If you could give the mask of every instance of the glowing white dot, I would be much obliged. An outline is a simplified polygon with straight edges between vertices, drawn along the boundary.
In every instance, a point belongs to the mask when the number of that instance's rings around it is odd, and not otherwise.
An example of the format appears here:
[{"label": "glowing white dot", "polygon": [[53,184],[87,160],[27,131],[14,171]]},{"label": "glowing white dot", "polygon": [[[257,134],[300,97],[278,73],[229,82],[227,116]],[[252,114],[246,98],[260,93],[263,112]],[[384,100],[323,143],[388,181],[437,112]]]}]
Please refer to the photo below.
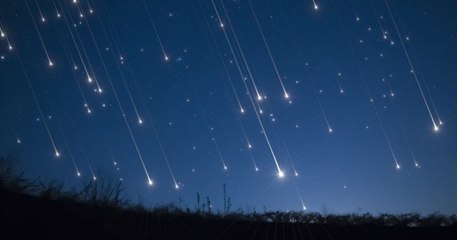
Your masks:
[{"label": "glowing white dot", "polygon": [[439,131],[439,127],[435,125],[434,127],[434,131],[437,132]]},{"label": "glowing white dot", "polygon": [[248,144],[248,148],[251,149],[252,147],[252,145],[250,144]]},{"label": "glowing white dot", "polygon": [[297,176],[299,175],[298,172],[294,172],[294,175]]},{"label": "glowing white dot", "polygon": [[13,50],[13,49],[12,45],[9,45],[8,49],[9,47],[9,50]]},{"label": "glowing white dot", "polygon": [[151,186],[153,185],[153,182],[150,178],[148,181],[148,185]]},{"label": "glowing white dot", "polygon": [[55,156],[58,157],[60,156],[60,153],[57,151],[55,151]]},{"label": "glowing white dot", "polygon": [[81,173],[79,172],[77,172],[77,176],[80,177],[81,175]]},{"label": "glowing white dot", "polygon": [[278,170],[278,174],[277,172],[279,178],[284,178],[285,176],[284,172],[282,170]]},{"label": "glowing white dot", "polygon": [[42,22],[45,22],[46,20],[43,16],[41,19]]},{"label": "glowing white dot", "polygon": [[288,93],[285,93],[284,96],[286,99],[289,99],[289,97]]},{"label": "glowing white dot", "polygon": [[17,139],[17,143],[20,144],[21,142],[21,140],[19,139]]},{"label": "glowing white dot", "polygon": [[167,55],[164,56],[165,61],[168,61],[169,59]]},{"label": "glowing white dot", "polygon": [[440,119],[439,121],[439,125],[443,125],[444,124]]},{"label": "glowing white dot", "polygon": [[259,94],[257,97],[258,102],[259,101],[263,100],[262,99],[262,98]]},{"label": "glowing white dot", "polygon": [[240,112],[243,113],[246,111],[242,108],[240,108]]},{"label": "glowing white dot", "polygon": [[97,180],[96,176],[93,176],[93,180],[96,181]]},{"label": "glowing white dot", "polygon": [[420,168],[420,166],[416,161],[415,163],[415,167]]},{"label": "glowing white dot", "polygon": [[49,61],[49,66],[52,67],[53,66],[53,62],[51,61]]},{"label": "glowing white dot", "polygon": [[228,168],[225,164],[223,167],[224,170],[228,170]]},{"label": "glowing white dot", "polygon": [[61,17],[60,13],[57,13],[57,17],[60,18]]},{"label": "glowing white dot", "polygon": [[175,189],[179,189],[179,185],[177,184],[175,184]]},{"label": "glowing white dot", "polygon": [[332,128],[328,128],[329,133],[332,133],[333,131],[333,129]]},{"label": "glowing white dot", "polygon": [[397,162],[396,167],[396,169],[399,170],[401,168],[399,164]]},{"label": "glowing white dot", "polygon": [[143,122],[141,118],[140,119],[139,117],[138,122],[140,125],[144,123]]},{"label": "glowing white dot", "polygon": [[255,167],[255,171],[258,172],[259,170],[259,168],[257,167]]},{"label": "glowing white dot", "polygon": [[319,8],[317,4],[314,4],[314,9],[316,10],[320,9]]}]

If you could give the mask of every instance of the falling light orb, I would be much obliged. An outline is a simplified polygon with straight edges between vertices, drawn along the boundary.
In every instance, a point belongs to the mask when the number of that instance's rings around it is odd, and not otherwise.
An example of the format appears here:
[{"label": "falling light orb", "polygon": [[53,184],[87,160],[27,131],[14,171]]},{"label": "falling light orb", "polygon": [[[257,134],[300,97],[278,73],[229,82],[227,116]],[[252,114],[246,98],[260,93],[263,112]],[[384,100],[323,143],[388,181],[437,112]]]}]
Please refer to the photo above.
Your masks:
[{"label": "falling light orb", "polygon": [[81,175],[81,173],[79,172],[77,172],[77,176],[80,177]]},{"label": "falling light orb", "polygon": [[285,176],[284,172],[281,170],[279,170],[278,173],[278,177],[280,178],[284,178]]},{"label": "falling light orb", "polygon": [[179,189],[179,185],[177,184],[175,184],[175,189]]},{"label": "falling light orb", "polygon": [[60,156],[60,153],[57,151],[55,151],[55,156],[58,157]]},{"label": "falling light orb", "polygon": [[396,167],[396,169],[399,170],[401,168],[399,164],[397,162]]},{"label": "falling light orb", "polygon": [[439,127],[435,125],[434,127],[434,131],[437,132],[439,131]]},{"label": "falling light orb", "polygon": [[151,186],[153,185],[153,182],[150,178],[148,181],[148,185]]}]

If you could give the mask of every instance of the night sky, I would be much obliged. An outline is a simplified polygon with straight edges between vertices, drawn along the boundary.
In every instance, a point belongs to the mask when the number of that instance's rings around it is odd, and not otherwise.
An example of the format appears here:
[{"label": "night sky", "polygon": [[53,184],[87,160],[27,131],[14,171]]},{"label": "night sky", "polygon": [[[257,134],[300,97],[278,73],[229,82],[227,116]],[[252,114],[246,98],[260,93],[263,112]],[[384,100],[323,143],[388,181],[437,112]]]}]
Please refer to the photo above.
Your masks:
[{"label": "night sky", "polygon": [[90,180],[121,181],[129,200],[151,206],[174,202],[181,207],[195,209],[197,191],[204,200],[208,195],[215,211],[223,209],[223,183],[232,202],[232,210],[303,210],[327,213],[367,212],[374,213],[401,213],[413,211],[424,214],[435,212],[457,213],[457,1],[329,0],[229,0],[124,1],[66,0],[1,0],[0,5],[0,155],[13,157],[16,167],[26,170],[26,176],[63,182],[67,188],[78,187]]}]

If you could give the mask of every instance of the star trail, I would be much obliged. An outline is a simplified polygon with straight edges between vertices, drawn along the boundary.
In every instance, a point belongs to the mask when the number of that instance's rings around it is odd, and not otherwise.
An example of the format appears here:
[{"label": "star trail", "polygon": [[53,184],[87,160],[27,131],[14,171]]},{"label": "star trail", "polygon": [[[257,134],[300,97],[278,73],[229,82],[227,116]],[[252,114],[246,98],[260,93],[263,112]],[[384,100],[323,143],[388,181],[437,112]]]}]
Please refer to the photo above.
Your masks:
[{"label": "star trail", "polygon": [[195,193],[211,197],[215,209],[221,209],[222,187],[226,185],[235,207],[249,211],[262,208],[280,210],[350,212],[360,211],[401,213],[407,211],[456,213],[457,125],[457,18],[455,2],[372,0],[304,0],[282,1],[277,0],[107,1],[85,0],[22,0],[0,2],[0,145],[1,155],[12,156],[28,175],[61,181],[68,187],[76,187],[90,180],[122,181],[128,198],[134,201],[139,199],[150,206],[176,201],[183,207],[195,208]]}]

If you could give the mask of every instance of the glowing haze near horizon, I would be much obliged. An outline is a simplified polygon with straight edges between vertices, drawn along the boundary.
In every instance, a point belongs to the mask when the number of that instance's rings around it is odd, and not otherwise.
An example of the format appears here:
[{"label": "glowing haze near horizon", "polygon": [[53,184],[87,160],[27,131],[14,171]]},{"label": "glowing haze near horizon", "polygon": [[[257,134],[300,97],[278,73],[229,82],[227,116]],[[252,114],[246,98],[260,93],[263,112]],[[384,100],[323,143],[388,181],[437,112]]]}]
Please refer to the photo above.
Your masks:
[{"label": "glowing haze near horizon", "polygon": [[127,199],[150,206],[174,202],[179,206],[195,209],[197,191],[203,202],[209,197],[215,211],[223,208],[222,185],[226,184],[233,209],[256,210],[299,210],[342,213],[348,212],[397,213],[414,211],[425,214],[437,211],[457,213],[457,114],[457,5],[456,1],[328,0],[260,1],[256,0],[126,1],[61,0],[57,1],[26,0],[22,1],[0,1],[0,106],[0,154],[12,157],[17,167],[26,170],[26,176],[60,180],[68,187],[77,187],[91,179],[123,182]]}]

